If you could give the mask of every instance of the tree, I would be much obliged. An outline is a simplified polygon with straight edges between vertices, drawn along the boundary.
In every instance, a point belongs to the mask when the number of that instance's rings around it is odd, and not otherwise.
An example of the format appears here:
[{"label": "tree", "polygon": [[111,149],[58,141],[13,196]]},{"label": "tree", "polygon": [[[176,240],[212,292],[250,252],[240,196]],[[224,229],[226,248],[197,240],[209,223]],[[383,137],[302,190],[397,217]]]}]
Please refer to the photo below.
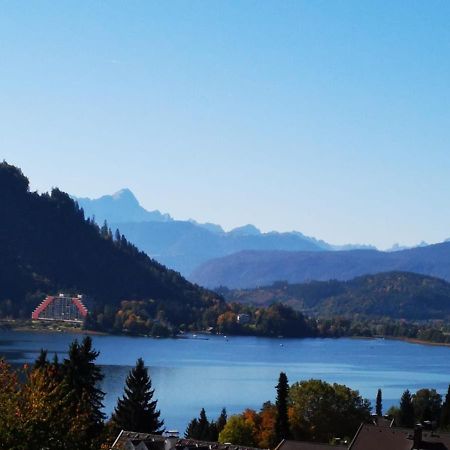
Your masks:
[{"label": "tree", "polygon": [[447,392],[444,403],[442,404],[440,422],[440,428],[445,430],[450,428],[450,384]]},{"label": "tree", "polygon": [[328,383],[320,380],[312,379],[291,385],[289,392],[290,408],[289,413],[291,429],[294,439],[299,440],[309,440],[326,442],[337,436],[342,437],[352,437],[361,423],[370,418],[370,402],[360,396],[358,391],[354,391],[344,385]]},{"label": "tree", "polygon": [[281,371],[276,389],[277,392],[276,403],[277,412],[275,428],[276,435],[276,439],[280,442],[284,439],[288,439],[289,437],[288,405],[288,398],[289,390],[288,379],[285,373]]},{"label": "tree", "polygon": [[382,393],[381,389],[378,389],[376,399],[376,415],[380,417],[382,416]]},{"label": "tree", "polygon": [[43,368],[47,366],[49,363],[47,357],[48,353],[47,350],[41,349],[38,357],[35,361],[34,366],[35,369]]},{"label": "tree", "polygon": [[411,428],[414,427],[414,410],[412,402],[412,397],[410,392],[408,389],[403,392],[400,402],[400,405],[398,415],[398,426]]},{"label": "tree", "polygon": [[400,408],[397,406],[391,406],[388,410],[386,414],[392,421],[393,418],[394,422],[394,425],[397,425],[399,422],[399,414]]},{"label": "tree", "polygon": [[189,423],[186,429],[184,434],[185,438],[190,439],[198,439],[197,436],[199,435],[199,431],[198,419],[194,417]]},{"label": "tree", "polygon": [[[187,428],[185,432],[185,437],[191,439],[207,441],[217,441],[219,432],[218,429],[218,423],[211,421],[211,423],[208,419],[204,408],[202,408],[200,412],[199,418],[192,419]],[[226,411],[225,413],[225,422],[226,420]],[[224,411],[222,409],[222,414]]]},{"label": "tree", "polygon": [[225,408],[223,408],[219,417],[217,420],[217,430],[219,434],[223,429],[225,426],[227,422],[227,413]]},{"label": "tree", "polygon": [[256,431],[252,423],[248,421],[241,415],[234,415],[229,418],[224,428],[219,435],[219,442],[224,443],[231,443],[236,445],[249,446],[256,446],[255,437],[255,433]]},{"label": "tree", "polygon": [[125,429],[139,432],[159,434],[163,432],[162,428],[164,421],[160,419],[160,412],[157,408],[157,400],[153,400],[154,392],[147,369],[142,358],[138,358],[136,366],[131,370],[126,379],[125,393],[121,399],[118,399],[118,403],[115,409],[112,417],[112,421],[117,430]]},{"label": "tree", "polygon": [[12,448],[17,443],[17,439],[21,437],[20,428],[18,425],[20,412],[19,403],[19,397],[18,393],[19,389],[19,381],[16,373],[12,371],[9,364],[2,359],[0,359],[0,438],[0,449],[5,449]]},{"label": "tree", "polygon": [[437,393],[436,389],[419,389],[412,397],[412,404],[416,421],[422,422],[427,420],[432,421],[439,421],[441,406],[442,399],[441,395]]},{"label": "tree", "polygon": [[61,367],[63,387],[66,393],[64,402],[71,420],[71,428],[68,433],[68,441],[67,446],[71,445],[79,450],[84,449],[96,448],[103,429],[105,415],[102,411],[105,393],[98,387],[103,378],[100,368],[94,364],[99,352],[92,349],[92,339],[87,335],[79,345],[77,339],[70,345],[68,358],[64,360]]},{"label": "tree", "polygon": [[277,407],[273,403],[269,402],[265,402],[262,407],[259,413],[259,426],[257,434],[257,446],[260,448],[275,448],[280,442],[276,435]]}]

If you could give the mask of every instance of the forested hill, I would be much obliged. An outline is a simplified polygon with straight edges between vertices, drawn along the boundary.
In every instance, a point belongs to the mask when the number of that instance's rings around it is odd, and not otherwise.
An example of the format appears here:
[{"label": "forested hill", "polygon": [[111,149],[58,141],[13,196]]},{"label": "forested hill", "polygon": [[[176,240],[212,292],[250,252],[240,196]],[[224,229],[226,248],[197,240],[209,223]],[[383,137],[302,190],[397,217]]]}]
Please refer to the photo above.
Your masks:
[{"label": "forested hill", "polygon": [[290,284],[283,282],[274,283],[272,286],[255,289],[239,290],[219,290],[228,301],[265,306],[278,302],[283,303],[310,315],[325,317],[340,316],[352,317],[356,314],[374,317],[388,317],[396,319],[426,320],[431,319],[450,319],[450,283],[440,279],[406,272],[390,272],[359,277],[349,281],[339,281],[313,282],[301,284]]},{"label": "forested hill", "polygon": [[167,269],[127,242],[126,238],[118,233],[113,233],[105,227],[101,229],[93,222],[84,218],[84,213],[67,194],[57,189],[52,190],[51,194],[30,192],[28,180],[18,168],[3,162],[0,167],[0,316],[27,317],[45,293],[54,294],[61,290],[83,293],[94,298],[98,308],[107,304],[116,309],[122,300],[152,299],[170,304],[171,314],[179,316],[186,320],[195,315],[196,309],[223,302],[217,295],[190,283],[177,273]]}]

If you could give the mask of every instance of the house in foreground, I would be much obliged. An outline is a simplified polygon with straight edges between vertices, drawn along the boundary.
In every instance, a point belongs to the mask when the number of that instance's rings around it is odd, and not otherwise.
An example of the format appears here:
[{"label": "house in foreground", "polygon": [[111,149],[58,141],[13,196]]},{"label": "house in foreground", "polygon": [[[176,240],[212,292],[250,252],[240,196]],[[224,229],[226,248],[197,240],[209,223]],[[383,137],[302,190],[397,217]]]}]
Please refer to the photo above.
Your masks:
[{"label": "house in foreground", "polygon": [[312,442],[303,441],[283,440],[276,448],[275,450],[345,450],[349,448],[345,445],[336,444],[336,445],[327,444]]},{"label": "house in foreground", "polygon": [[376,426],[366,424],[362,424],[358,430],[353,440],[348,448],[350,450],[450,450],[450,433],[440,433],[433,431],[423,430],[419,424],[414,430],[403,428]]},{"label": "house in foreground", "polygon": [[112,445],[111,450],[260,450],[250,447],[228,444],[223,444],[216,442],[196,441],[198,440],[179,438],[178,432],[168,432],[163,435],[158,435],[133,432],[122,430]]},{"label": "house in foreground", "polygon": [[[371,423],[361,425],[352,441],[349,445],[337,443],[336,445],[300,441],[284,440],[274,450],[399,450],[450,450],[450,433],[441,433],[425,430],[419,425],[414,429],[409,429],[392,427],[383,422],[382,424]],[[197,441],[189,439],[180,439],[177,434],[155,435],[125,431],[121,431],[110,450],[259,450],[250,447],[212,442]]]}]

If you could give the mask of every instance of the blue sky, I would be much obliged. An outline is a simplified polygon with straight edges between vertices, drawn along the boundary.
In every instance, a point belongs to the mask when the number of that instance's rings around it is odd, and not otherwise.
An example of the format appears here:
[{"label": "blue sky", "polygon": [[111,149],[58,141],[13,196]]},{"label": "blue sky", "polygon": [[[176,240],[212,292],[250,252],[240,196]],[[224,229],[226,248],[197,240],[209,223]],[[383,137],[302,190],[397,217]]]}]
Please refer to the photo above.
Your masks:
[{"label": "blue sky", "polygon": [[0,157],[20,166],[29,177],[33,188],[44,192],[55,185],[74,195],[96,197],[129,186],[147,209],[159,209],[181,219],[190,218],[218,223],[227,228],[252,222],[263,230],[298,230],[336,244],[349,242],[372,243],[384,249],[394,243],[437,242],[450,237],[450,31],[450,1],[413,1],[313,1],[111,1],[18,2],[0,0]]}]

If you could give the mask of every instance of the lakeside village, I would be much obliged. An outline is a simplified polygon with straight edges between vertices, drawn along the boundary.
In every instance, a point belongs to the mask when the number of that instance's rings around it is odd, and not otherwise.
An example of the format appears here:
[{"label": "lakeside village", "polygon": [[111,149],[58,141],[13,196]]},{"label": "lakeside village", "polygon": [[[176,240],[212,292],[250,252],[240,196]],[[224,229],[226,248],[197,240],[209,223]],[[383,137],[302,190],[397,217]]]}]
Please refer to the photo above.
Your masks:
[{"label": "lakeside village", "polygon": [[[386,416],[382,414],[381,390],[377,391],[376,414],[371,413],[370,402],[346,386],[315,380],[302,381],[289,386],[286,375],[282,372],[278,381],[276,403],[266,402],[259,413],[250,409],[228,418],[224,409],[217,421],[209,421],[204,410],[189,425],[182,438],[178,431],[168,431],[161,420],[148,372],[141,358],[127,376],[124,397],[120,398],[109,422],[101,411],[104,394],[97,386],[104,376],[94,362],[99,353],[92,349],[92,340],[87,336],[80,344],[76,341],[70,345],[67,360],[48,362],[46,351],[42,351],[32,368],[25,367],[20,375],[5,363],[0,361],[0,382],[3,388],[0,398],[0,411],[9,411],[6,415],[0,415],[0,448],[40,448],[148,450],[251,450],[264,449],[287,450],[325,450],[330,449],[367,450],[450,450],[450,393],[450,389],[444,401],[434,389],[422,389],[414,394],[405,391],[398,407],[392,407]],[[62,294],[46,297],[32,313],[32,320],[82,324],[88,313],[85,296],[79,295],[73,296]],[[27,439],[33,439],[33,445],[27,444]],[[21,440],[23,445],[13,445]]]}]

